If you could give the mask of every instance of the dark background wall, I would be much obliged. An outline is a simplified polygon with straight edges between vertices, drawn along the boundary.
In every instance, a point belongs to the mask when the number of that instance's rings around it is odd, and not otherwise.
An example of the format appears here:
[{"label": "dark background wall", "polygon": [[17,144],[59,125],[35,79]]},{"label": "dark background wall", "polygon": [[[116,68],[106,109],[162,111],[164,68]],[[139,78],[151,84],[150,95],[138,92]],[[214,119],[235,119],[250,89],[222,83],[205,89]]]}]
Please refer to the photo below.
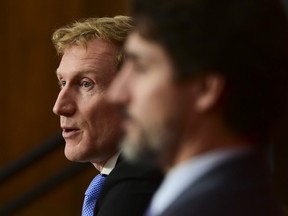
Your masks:
[{"label": "dark background wall", "polygon": [[[0,86],[0,135],[1,139],[0,162],[1,171],[7,165],[14,161],[59,131],[59,119],[51,111],[58,92],[57,80],[55,74],[59,61],[51,41],[51,35],[55,29],[80,18],[102,16],[109,16],[121,14],[127,14],[128,0],[54,0],[47,1],[31,0],[2,0],[0,4],[0,70],[1,77]],[[16,214],[21,216],[46,215],[80,215],[83,195],[90,180],[95,174],[96,170],[92,166],[88,170],[53,190],[43,197],[38,199],[28,207]],[[0,185],[0,206],[20,194],[32,188],[42,180],[46,179],[56,172],[58,167],[66,166],[68,162],[63,153],[64,147],[29,168],[11,180]]]}]

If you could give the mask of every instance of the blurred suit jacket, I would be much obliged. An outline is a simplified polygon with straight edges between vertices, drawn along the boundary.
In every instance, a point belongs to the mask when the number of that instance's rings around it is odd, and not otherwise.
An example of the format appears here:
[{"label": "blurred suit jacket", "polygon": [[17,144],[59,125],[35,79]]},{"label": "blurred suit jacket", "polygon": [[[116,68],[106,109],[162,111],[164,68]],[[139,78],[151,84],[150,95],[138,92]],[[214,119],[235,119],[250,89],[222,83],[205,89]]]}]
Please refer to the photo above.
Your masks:
[{"label": "blurred suit jacket", "polygon": [[271,179],[269,171],[269,167],[261,157],[255,153],[251,153],[249,154],[236,157],[226,161],[212,169],[193,184],[178,197],[179,198],[160,215],[163,216],[244,216],[278,216],[283,215],[280,207],[273,194]]},{"label": "blurred suit jacket", "polygon": [[155,191],[156,191],[161,182],[163,178],[163,174],[158,168],[150,166],[145,166],[133,164],[129,163],[120,156],[117,161],[115,168],[111,172],[106,178],[105,182],[101,191],[99,198],[96,203],[94,211],[94,215],[101,216],[142,216],[145,212]]}]

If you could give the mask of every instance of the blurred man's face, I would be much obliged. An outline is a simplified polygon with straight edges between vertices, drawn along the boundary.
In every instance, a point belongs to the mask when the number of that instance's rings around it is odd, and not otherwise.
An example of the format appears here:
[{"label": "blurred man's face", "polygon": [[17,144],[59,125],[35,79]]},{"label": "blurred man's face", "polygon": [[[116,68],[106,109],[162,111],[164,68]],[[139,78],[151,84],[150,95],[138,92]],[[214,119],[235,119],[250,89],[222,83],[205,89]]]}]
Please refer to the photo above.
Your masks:
[{"label": "blurred man's face", "polygon": [[126,132],[126,135],[123,142],[123,148],[124,152],[128,158],[135,159],[140,159],[147,158],[151,160],[153,155],[155,159],[168,160],[176,154],[177,150],[173,148],[179,138],[184,114],[184,105],[183,94],[184,90],[182,86],[176,84],[173,78],[173,68],[168,57],[162,48],[158,45],[145,40],[136,32],[130,35],[126,44],[126,60],[119,74],[112,84],[109,93],[110,100],[123,106],[124,110],[122,125]]},{"label": "blurred man's face", "polygon": [[106,89],[114,75],[116,70],[115,61],[117,53],[117,48],[113,45],[100,40],[92,40],[87,45],[87,50],[84,46],[74,45],[66,49],[57,70],[57,75],[61,89],[53,109],[54,113],[60,116],[60,124],[63,131],[63,136],[66,142],[65,149],[65,154],[68,159],[74,161],[87,161],[99,163],[113,155],[117,150],[117,141],[119,137],[119,120],[116,114],[117,113],[113,105],[107,103],[105,99]]}]

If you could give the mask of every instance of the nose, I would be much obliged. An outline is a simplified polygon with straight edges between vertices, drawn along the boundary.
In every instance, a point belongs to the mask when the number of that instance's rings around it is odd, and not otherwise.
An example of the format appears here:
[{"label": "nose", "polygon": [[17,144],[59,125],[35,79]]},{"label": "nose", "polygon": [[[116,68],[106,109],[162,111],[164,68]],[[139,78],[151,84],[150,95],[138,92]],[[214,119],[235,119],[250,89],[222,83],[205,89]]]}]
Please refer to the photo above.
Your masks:
[{"label": "nose", "polygon": [[53,111],[56,115],[61,116],[71,116],[75,113],[76,107],[72,96],[68,89],[65,89],[65,87],[62,89],[61,89],[59,93],[56,101],[53,108]]},{"label": "nose", "polygon": [[128,103],[129,99],[129,83],[131,82],[130,78],[131,74],[131,70],[128,65],[124,63],[124,64],[116,77],[115,77],[110,86],[107,93],[107,97],[108,101],[114,103],[122,105]]}]

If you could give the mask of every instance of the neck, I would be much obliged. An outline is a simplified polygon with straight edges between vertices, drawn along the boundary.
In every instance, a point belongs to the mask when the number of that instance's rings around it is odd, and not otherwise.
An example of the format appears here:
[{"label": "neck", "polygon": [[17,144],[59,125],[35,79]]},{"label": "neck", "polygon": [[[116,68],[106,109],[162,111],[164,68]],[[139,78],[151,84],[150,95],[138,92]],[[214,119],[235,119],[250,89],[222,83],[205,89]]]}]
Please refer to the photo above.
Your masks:
[{"label": "neck", "polygon": [[98,161],[91,161],[91,162],[96,169],[100,172],[102,172],[103,169],[108,160],[109,160],[117,153],[114,153],[106,157],[105,158]]},{"label": "neck", "polygon": [[104,163],[92,163],[95,168],[101,173],[103,169],[104,166],[108,160],[104,161],[102,162]]},{"label": "neck", "polygon": [[247,140],[241,137],[236,135],[217,122],[217,124],[203,124],[202,127],[197,127],[197,131],[193,134],[190,132],[194,130],[187,130],[187,133],[183,133],[183,136],[180,143],[179,141],[178,146],[177,152],[174,151],[173,156],[170,160],[170,166],[167,167],[167,170],[169,170],[177,165],[190,159],[196,156],[212,151],[229,148],[251,148],[252,144]]}]

